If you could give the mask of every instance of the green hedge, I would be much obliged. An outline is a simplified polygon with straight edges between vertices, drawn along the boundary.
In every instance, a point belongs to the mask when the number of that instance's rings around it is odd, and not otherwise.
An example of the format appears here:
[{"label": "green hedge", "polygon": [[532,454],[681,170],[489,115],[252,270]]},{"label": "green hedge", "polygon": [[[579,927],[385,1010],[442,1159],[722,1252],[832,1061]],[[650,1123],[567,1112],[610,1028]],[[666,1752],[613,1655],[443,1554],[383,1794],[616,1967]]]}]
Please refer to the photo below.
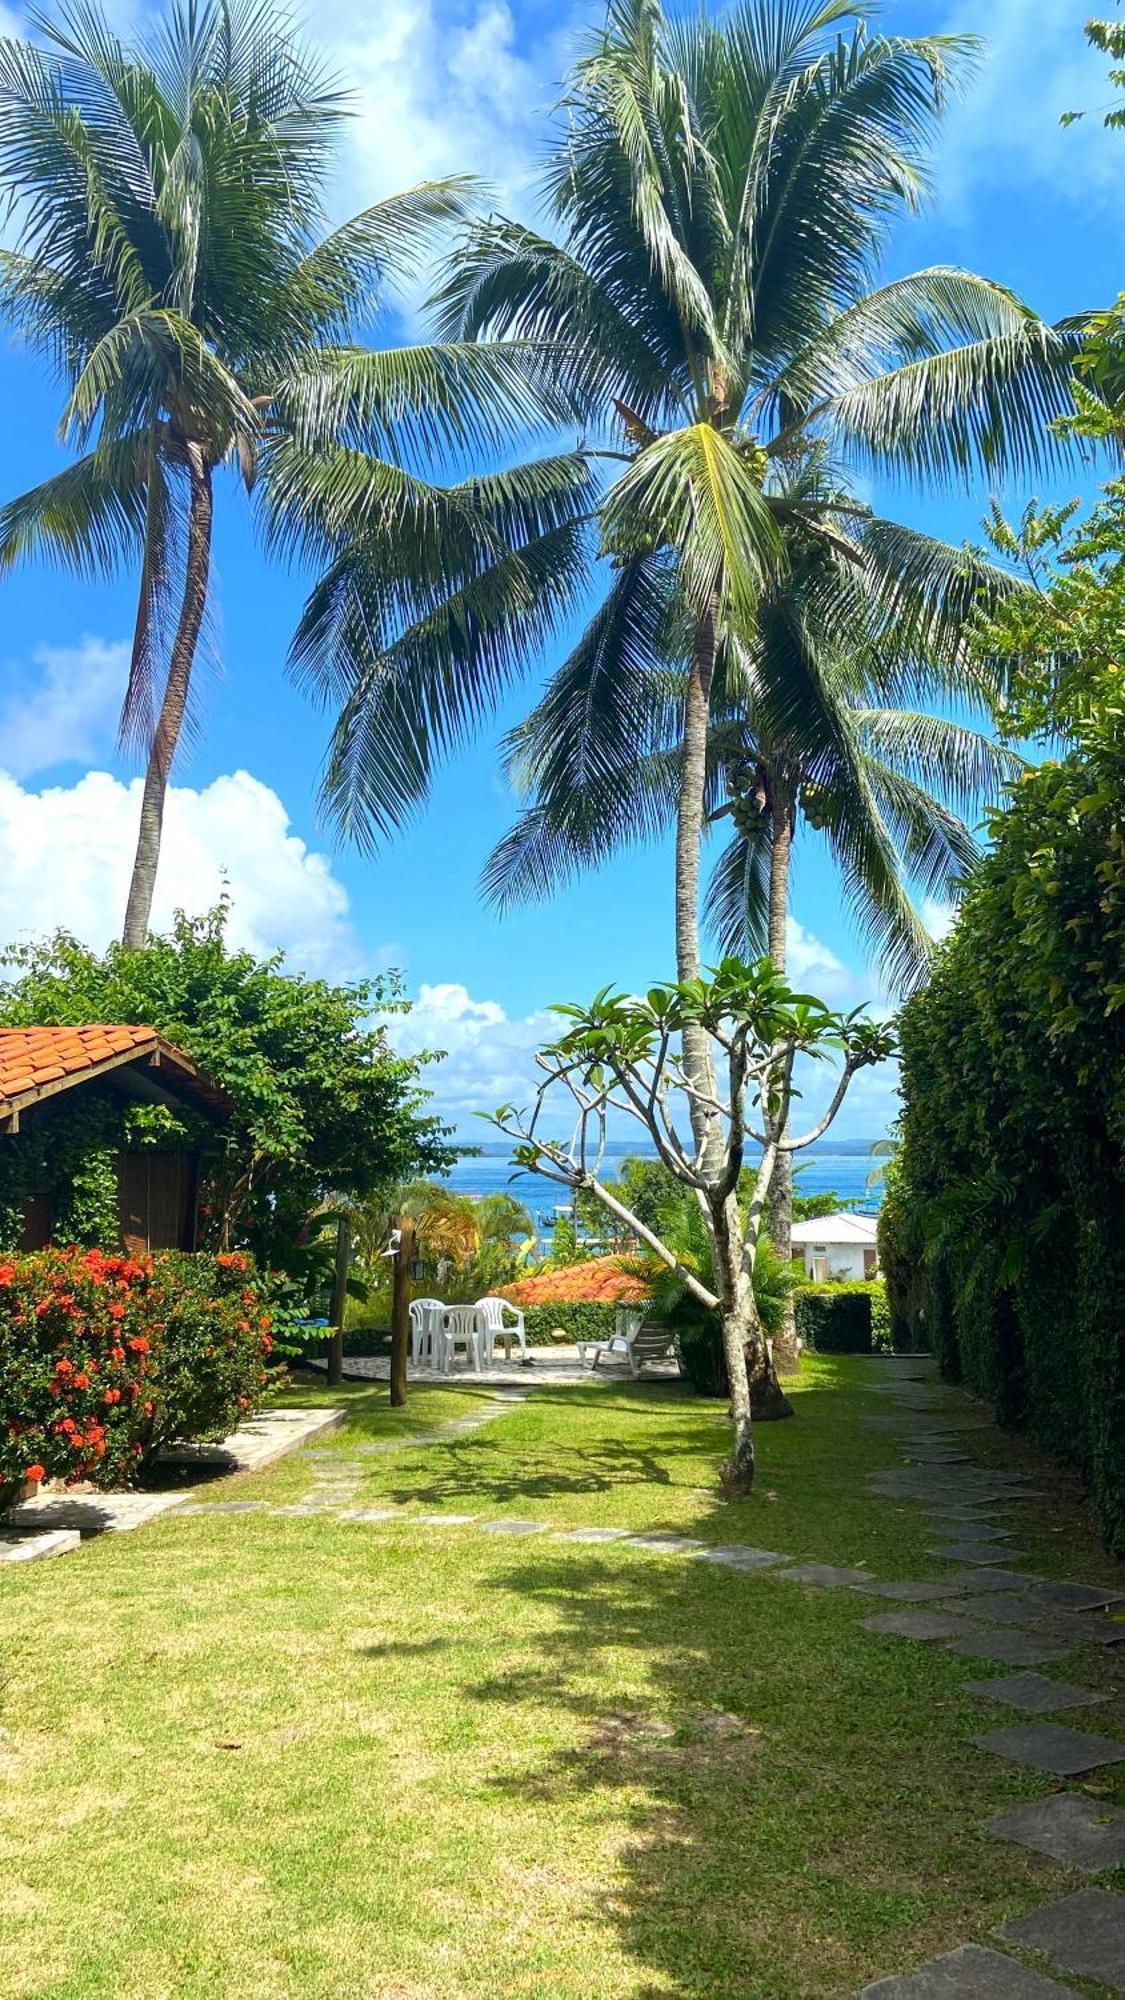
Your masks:
[{"label": "green hedge", "polygon": [[570,1343],[608,1339],[615,1332],[617,1306],[603,1303],[562,1302],[523,1307],[526,1335],[530,1345],[549,1345],[557,1331]]},{"label": "green hedge", "polygon": [[1125,733],[1107,729],[1104,740],[1028,774],[1005,811],[992,819],[993,845],[974,875],[954,931],[938,956],[929,986],[909,1001],[902,1018],[902,1147],[895,1167],[889,1270],[894,1318],[933,1348],[944,1375],[990,1401],[1003,1425],[1021,1429],[1083,1474],[1107,1545],[1125,1555],[1125,1357],[1121,1304],[1125,1289],[1125,989],[1113,987],[1125,958]]},{"label": "green hedge", "polygon": [[889,1350],[891,1346],[890,1323],[883,1280],[874,1279],[808,1285],[800,1288],[794,1296],[795,1318],[798,1333],[807,1348],[820,1353],[864,1353]]}]

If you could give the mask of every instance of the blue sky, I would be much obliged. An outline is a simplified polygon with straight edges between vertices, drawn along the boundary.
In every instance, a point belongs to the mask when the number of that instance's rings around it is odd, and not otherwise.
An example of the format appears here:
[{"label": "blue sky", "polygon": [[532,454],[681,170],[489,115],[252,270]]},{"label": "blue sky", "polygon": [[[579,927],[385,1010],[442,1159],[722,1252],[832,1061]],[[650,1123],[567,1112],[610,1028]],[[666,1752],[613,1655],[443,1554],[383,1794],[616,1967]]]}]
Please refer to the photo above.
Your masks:
[{"label": "blue sky", "polygon": [[[221,671],[201,676],[197,738],[177,769],[156,916],[164,921],[175,903],[203,909],[229,878],[236,935],[262,948],[284,945],[296,965],[343,976],[397,966],[418,1003],[402,1038],[450,1049],[435,1079],[440,1106],[468,1134],[474,1110],[525,1093],[545,1008],[611,980],[632,987],[671,971],[669,854],[656,847],[623,859],[542,908],[495,919],[476,893],[480,863],[513,816],[494,753],[498,734],[521,714],[547,663],[531,662],[528,682],[481,740],[441,771],[430,812],[374,860],[337,848],[316,804],[328,722],[284,678],[285,649],[302,597],[302,578],[264,564],[233,481],[218,490],[216,639]],[[998,0],[950,7],[900,0],[881,15],[892,31],[975,30],[990,42],[979,81],[949,118],[930,212],[898,228],[888,262],[896,270],[941,260],[971,266],[1013,287],[1049,318],[1107,302],[1123,280],[1125,138],[1089,123],[1061,131],[1060,111],[1105,98],[1102,65],[1085,51],[1075,0]],[[136,819],[135,772],[115,751],[115,720],[134,605],[129,581],[91,587],[36,567],[4,580],[0,656],[0,936],[64,925],[100,945],[119,928]],[[372,16],[330,0],[315,11],[316,31],[363,93],[336,190],[340,215],[426,175],[469,168],[490,178],[504,203],[529,213],[531,177],[566,54],[592,12],[496,0],[387,0]],[[794,967],[806,984],[847,1005],[881,994],[847,921],[829,863],[804,841],[796,864]],[[0,494],[16,493],[63,462],[53,434],[61,399],[42,366],[0,340]],[[975,537],[988,497],[984,489],[963,497],[876,493],[879,503],[949,538]],[[893,1076],[863,1077],[837,1129],[850,1138],[877,1136],[893,1111]],[[0,24],[11,27],[19,15],[0,6]]]}]

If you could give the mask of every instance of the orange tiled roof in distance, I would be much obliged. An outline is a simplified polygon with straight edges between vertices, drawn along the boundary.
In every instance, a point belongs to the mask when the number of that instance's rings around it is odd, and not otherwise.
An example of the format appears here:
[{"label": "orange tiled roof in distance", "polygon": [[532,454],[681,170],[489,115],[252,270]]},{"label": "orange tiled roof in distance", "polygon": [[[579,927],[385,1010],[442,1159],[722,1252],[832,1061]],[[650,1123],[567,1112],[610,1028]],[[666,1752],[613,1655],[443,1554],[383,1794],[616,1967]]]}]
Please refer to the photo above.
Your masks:
[{"label": "orange tiled roof in distance", "polygon": [[119,1055],[158,1044],[157,1030],[147,1025],[96,1025],[73,1027],[0,1028],[0,1102],[18,1098],[49,1083],[90,1070]]},{"label": "orange tiled roof in distance", "polygon": [[613,1304],[641,1300],[648,1296],[645,1281],[624,1268],[622,1258],[607,1255],[556,1270],[546,1271],[503,1288],[504,1294],[512,1303],[523,1306],[571,1303],[598,1303]]}]

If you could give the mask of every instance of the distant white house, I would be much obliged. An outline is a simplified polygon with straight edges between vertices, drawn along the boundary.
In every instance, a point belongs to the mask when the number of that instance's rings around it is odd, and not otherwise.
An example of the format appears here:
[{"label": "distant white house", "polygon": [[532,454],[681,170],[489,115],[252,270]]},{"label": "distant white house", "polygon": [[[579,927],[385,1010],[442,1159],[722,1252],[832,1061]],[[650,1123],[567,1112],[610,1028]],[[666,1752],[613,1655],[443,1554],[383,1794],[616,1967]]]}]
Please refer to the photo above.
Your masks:
[{"label": "distant white house", "polygon": [[807,1277],[819,1281],[870,1278],[877,1270],[876,1217],[848,1212],[840,1212],[829,1216],[793,1223],[792,1232],[793,1251],[802,1253]]}]

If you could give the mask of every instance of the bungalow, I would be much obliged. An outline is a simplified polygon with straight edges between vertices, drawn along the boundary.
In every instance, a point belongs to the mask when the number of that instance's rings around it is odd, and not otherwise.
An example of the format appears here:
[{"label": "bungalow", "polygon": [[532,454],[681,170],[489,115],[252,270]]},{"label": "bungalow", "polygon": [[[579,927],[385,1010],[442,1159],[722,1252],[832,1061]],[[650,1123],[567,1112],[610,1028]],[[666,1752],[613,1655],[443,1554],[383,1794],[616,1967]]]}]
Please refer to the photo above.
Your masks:
[{"label": "bungalow", "polygon": [[212,1124],[225,1124],[233,1107],[221,1089],[201,1073],[191,1059],[148,1025],[90,1025],[73,1027],[0,1028],[0,1158],[8,1184],[16,1189],[18,1241],[10,1247],[33,1251],[53,1240],[59,1214],[65,1216],[69,1189],[66,1132],[72,1107],[101,1105],[99,1115],[106,1130],[119,1135],[111,1154],[116,1184],[117,1231],[122,1245],[131,1253],[170,1248],[191,1250],[196,1247],[199,1170],[199,1140],[138,1146],[129,1144],[127,1110],[134,1104],[164,1105],[181,1114],[197,1114],[187,1125],[199,1133],[199,1115]]},{"label": "bungalow", "polygon": [[839,1212],[828,1216],[797,1222],[792,1227],[793,1251],[802,1253],[807,1277],[817,1281],[863,1279],[873,1277],[877,1270],[876,1216],[849,1212]]}]

